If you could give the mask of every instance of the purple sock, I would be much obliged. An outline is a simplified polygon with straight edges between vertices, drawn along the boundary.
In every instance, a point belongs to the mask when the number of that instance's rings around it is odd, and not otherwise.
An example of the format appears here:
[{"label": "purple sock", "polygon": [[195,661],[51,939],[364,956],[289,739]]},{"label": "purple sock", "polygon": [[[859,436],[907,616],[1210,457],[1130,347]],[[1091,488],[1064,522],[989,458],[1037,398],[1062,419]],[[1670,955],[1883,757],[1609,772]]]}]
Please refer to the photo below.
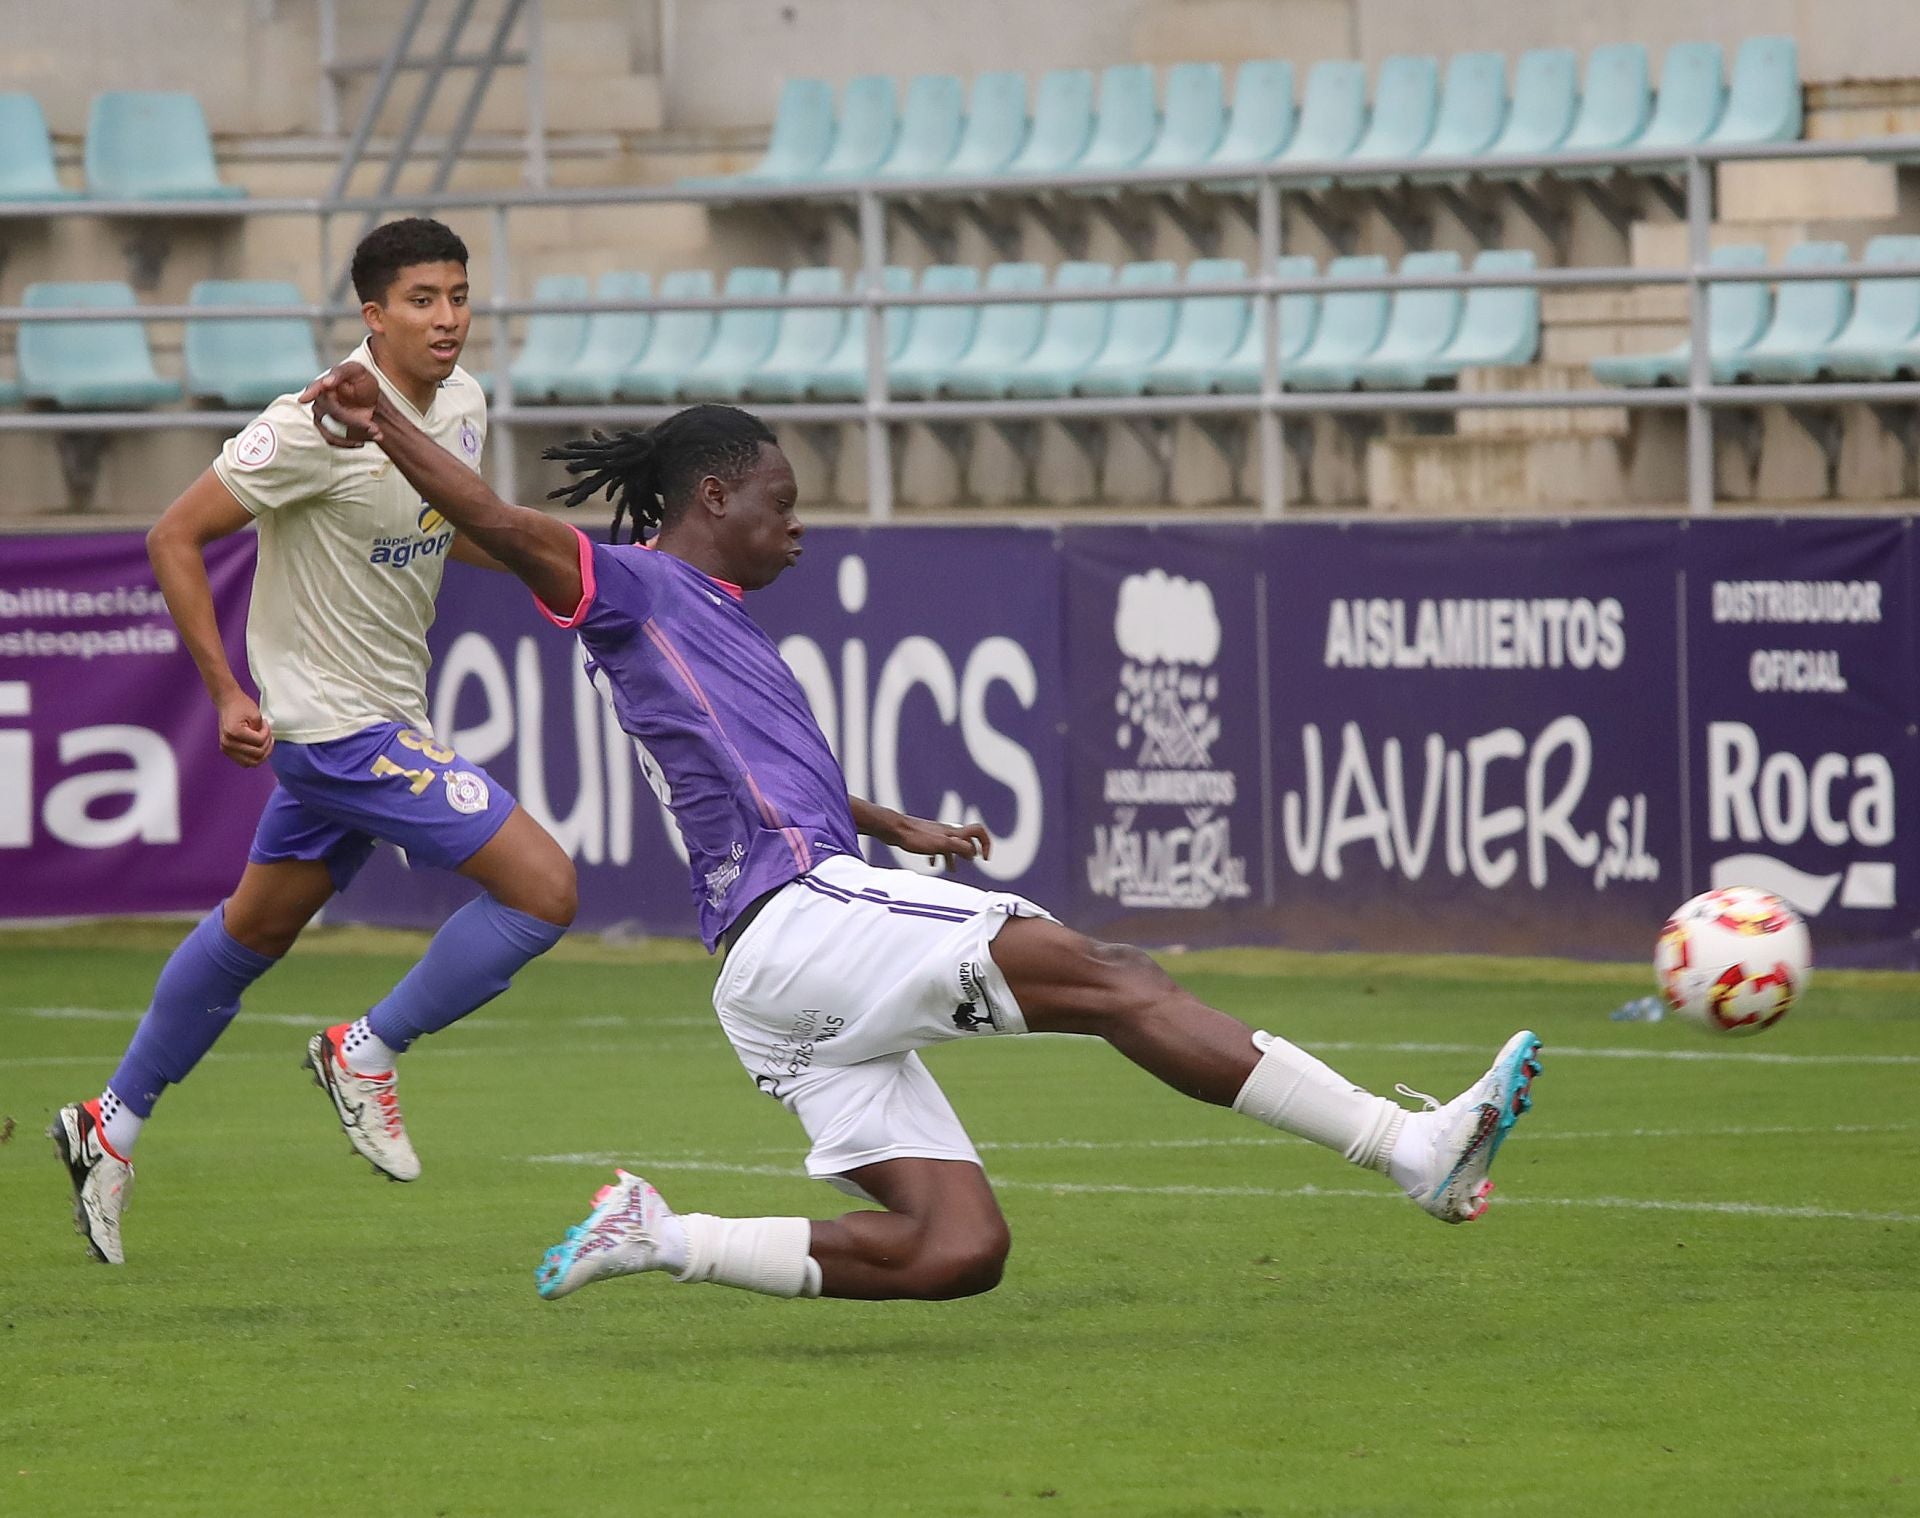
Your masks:
[{"label": "purple sock", "polygon": [[179,1084],[206,1054],[238,1012],[243,991],[278,961],[250,950],[225,932],[224,904],[208,914],[172,954],[156,982],[152,1002],[111,1081],[110,1088],[132,1112],[145,1119],[168,1084]]},{"label": "purple sock", "polygon": [[456,911],[437,932],[421,960],[367,1016],[368,1025],[381,1041],[397,1052],[406,1050],[416,1038],[445,1028],[501,993],[522,966],[558,942],[566,930],[504,905],[486,894]]}]

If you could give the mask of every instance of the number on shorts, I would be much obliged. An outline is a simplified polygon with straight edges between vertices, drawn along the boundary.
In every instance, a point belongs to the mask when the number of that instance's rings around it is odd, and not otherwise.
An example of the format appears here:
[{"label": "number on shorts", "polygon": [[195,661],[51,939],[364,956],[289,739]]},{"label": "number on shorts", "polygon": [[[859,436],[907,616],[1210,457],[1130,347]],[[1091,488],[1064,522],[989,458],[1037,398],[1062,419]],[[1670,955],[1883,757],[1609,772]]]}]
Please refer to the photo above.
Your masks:
[{"label": "number on shorts", "polygon": [[413,795],[421,795],[436,777],[436,771],[430,768],[409,769],[399,765],[383,754],[374,759],[371,772],[377,777],[398,776],[410,780]]},{"label": "number on shorts", "polygon": [[452,762],[456,756],[454,750],[436,743],[428,736],[413,730],[402,729],[396,734],[397,741],[403,746],[421,753],[427,760],[444,765]]}]

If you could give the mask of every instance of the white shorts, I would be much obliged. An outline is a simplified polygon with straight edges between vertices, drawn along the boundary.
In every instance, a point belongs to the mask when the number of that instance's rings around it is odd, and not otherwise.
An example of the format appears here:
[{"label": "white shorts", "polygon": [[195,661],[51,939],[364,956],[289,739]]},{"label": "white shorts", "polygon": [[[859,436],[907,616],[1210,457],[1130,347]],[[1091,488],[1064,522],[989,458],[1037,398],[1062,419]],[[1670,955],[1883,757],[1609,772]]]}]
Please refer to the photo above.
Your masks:
[{"label": "white shorts", "polygon": [[889,1159],[910,1157],[979,1161],[974,1147],[941,1090],[913,1050],[958,1038],[1026,1032],[1024,1017],[987,947],[1008,918],[1050,916],[1027,899],[837,855],[775,893],[731,949],[714,989],[714,1008],[741,1062],[760,1089],[778,1099],[800,1120],[812,1143],[806,1171],[821,1180]]}]

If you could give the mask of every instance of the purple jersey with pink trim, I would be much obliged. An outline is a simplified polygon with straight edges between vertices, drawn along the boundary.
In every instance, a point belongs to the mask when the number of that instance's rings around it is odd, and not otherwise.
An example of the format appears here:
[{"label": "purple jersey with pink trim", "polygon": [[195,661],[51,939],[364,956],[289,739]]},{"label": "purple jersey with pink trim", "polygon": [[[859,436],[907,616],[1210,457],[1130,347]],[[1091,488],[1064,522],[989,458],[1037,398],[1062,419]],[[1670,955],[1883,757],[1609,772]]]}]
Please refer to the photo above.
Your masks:
[{"label": "purple jersey with pink trim", "polygon": [[798,682],[769,637],[749,618],[737,587],[712,579],[680,558],[639,546],[595,545],[581,535],[582,601],[569,617],[540,606],[551,622],[574,631],[586,651],[588,672],[636,743],[647,778],[672,812],[687,846],[703,941],[711,951],[734,918],[763,893],[809,872],[823,857],[860,853],[845,780]]}]

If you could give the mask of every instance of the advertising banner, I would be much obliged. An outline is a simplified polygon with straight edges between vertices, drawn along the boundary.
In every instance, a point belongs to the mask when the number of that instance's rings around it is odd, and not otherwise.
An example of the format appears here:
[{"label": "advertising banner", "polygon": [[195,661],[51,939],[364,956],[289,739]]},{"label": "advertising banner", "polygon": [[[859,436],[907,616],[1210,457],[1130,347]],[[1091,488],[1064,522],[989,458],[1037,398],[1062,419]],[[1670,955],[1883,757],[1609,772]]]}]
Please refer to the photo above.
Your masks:
[{"label": "advertising banner", "polygon": [[[142,536],[135,533],[0,538],[0,917],[37,919],[103,914],[203,910],[224,895],[238,879],[259,810],[273,785],[270,771],[242,769],[219,755],[215,714],[152,577]],[[209,549],[210,579],[231,662],[244,679],[243,624],[254,559],[251,536],[220,541]]]}]

